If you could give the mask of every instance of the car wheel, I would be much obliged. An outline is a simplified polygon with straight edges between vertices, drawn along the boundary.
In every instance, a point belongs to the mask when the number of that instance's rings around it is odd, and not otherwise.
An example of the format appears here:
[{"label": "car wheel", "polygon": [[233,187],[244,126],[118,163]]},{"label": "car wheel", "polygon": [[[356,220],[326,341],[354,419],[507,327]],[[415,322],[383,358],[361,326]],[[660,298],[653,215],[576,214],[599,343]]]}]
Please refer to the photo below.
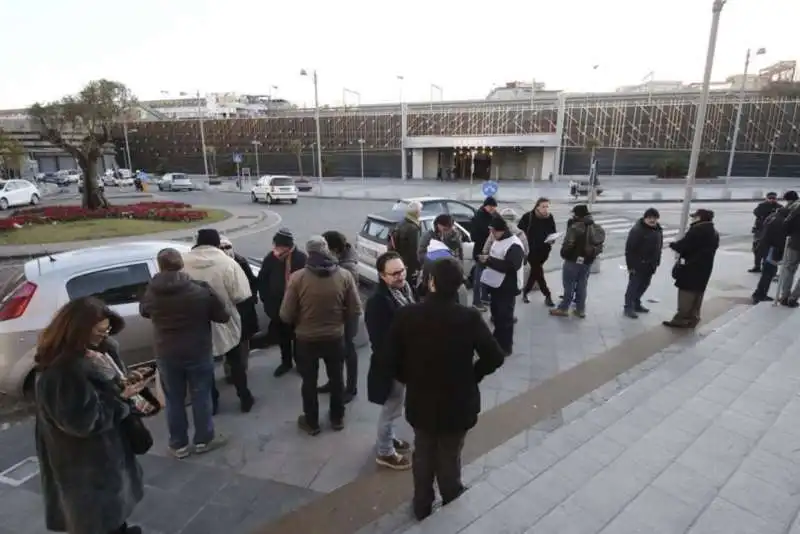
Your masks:
[{"label": "car wheel", "polygon": [[266,202],[269,206],[270,205],[274,203],[273,197],[272,199],[271,195],[267,194],[266,198]]},{"label": "car wheel", "polygon": [[292,199],[291,202],[293,204],[297,204],[298,200],[299,199]]},{"label": "car wheel", "polygon": [[0,210],[4,210],[8,209],[9,205],[8,200],[5,198],[0,198]]},{"label": "car wheel", "polygon": [[32,194],[30,201],[30,204],[34,206],[38,204],[40,199],[39,198],[38,194],[34,194],[36,193]]},{"label": "car wheel", "polygon": [[258,203],[258,199],[255,193],[253,192],[251,192],[251,201],[254,203]]}]

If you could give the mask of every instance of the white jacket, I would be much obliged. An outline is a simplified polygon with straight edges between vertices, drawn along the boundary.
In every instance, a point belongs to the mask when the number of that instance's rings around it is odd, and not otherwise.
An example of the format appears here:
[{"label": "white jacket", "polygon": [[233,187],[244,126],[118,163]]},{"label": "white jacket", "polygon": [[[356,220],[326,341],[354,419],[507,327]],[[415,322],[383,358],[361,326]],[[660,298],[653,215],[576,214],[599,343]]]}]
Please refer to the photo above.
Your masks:
[{"label": "white jacket", "polygon": [[221,250],[212,246],[199,246],[183,254],[184,270],[191,278],[208,283],[215,292],[219,295],[231,317],[227,323],[212,323],[212,336],[213,356],[220,356],[231,350],[240,342],[241,332],[241,319],[237,310],[236,304],[245,300],[251,296],[251,291],[249,282],[244,272],[234,259],[230,257]]}]

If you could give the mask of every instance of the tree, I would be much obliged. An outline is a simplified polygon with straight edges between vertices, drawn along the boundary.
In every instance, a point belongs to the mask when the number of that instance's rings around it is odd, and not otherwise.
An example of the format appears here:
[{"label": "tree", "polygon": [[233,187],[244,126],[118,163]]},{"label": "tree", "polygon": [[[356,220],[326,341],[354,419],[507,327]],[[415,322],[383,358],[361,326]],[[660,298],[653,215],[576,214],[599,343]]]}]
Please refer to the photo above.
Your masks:
[{"label": "tree", "polygon": [[296,139],[290,140],[290,147],[291,151],[295,154],[297,158],[299,176],[303,177],[302,156],[303,146],[301,141]]},{"label": "tree", "polygon": [[100,188],[96,177],[97,171],[97,161],[102,157],[104,147],[112,141],[110,132],[113,122],[127,119],[135,100],[127,87],[121,83],[103,79],[89,82],[78,94],[64,97],[57,101],[45,104],[36,103],[30,108],[29,113],[39,128],[43,138],[73,156],[83,172],[83,207],[87,209],[96,209],[108,206],[108,202]]},{"label": "tree", "polygon": [[18,158],[24,154],[24,148],[19,142],[8,134],[0,127],[0,175],[7,168],[13,165],[14,162],[18,160]]}]

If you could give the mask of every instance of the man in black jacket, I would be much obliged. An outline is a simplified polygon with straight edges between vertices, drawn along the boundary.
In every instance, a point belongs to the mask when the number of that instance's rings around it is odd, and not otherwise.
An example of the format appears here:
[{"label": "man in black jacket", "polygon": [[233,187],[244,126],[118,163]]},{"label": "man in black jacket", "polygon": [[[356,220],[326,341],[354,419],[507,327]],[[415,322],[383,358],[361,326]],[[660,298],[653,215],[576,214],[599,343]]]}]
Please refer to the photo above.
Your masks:
[{"label": "man in black jacket", "polygon": [[380,278],[374,293],[367,299],[364,317],[372,350],[368,375],[368,397],[369,401],[382,406],[378,422],[376,450],[376,464],[395,470],[405,470],[411,467],[410,459],[407,455],[410,450],[410,444],[395,437],[395,423],[402,415],[405,396],[405,386],[396,380],[389,359],[388,335],[393,318],[399,308],[415,303],[414,294],[406,278],[406,269],[401,257],[395,251],[388,251],[377,258],[376,267]]},{"label": "man in black jacket", "polygon": [[419,219],[423,208],[422,204],[417,201],[412,201],[408,205],[404,219],[400,222],[392,232],[389,239],[388,250],[396,251],[402,258],[407,269],[408,273],[408,279],[412,287],[415,288],[418,281],[418,276],[422,267],[418,256],[419,244],[421,236],[421,228]]},{"label": "man in black jacket", "polygon": [[275,377],[283,376],[292,369],[295,358],[295,338],[293,326],[282,321],[279,313],[284,297],[289,276],[294,272],[304,268],[307,260],[306,254],[295,247],[294,236],[290,230],[282,227],[273,238],[273,250],[265,256],[257,280],[259,297],[263,304],[265,312],[270,320],[269,330],[277,338],[281,354],[281,363],[274,372]]},{"label": "man in black jacket", "polygon": [[660,214],[656,209],[651,207],[645,211],[643,217],[634,224],[630,231],[626,242],[625,253],[626,264],[629,276],[624,303],[624,315],[630,318],[638,318],[638,313],[649,313],[648,309],[641,304],[641,298],[649,287],[653,276],[660,264],[663,245],[663,232],[659,222]]},{"label": "man in black jacket", "polygon": [[719,247],[719,236],[713,224],[714,214],[713,210],[699,209],[691,215],[691,223],[687,232],[680,240],[670,243],[670,248],[679,254],[679,258],[673,269],[672,275],[675,280],[675,285],[678,289],[678,310],[671,320],[662,322],[666,326],[677,328],[694,328],[700,323],[700,315],[704,294],[712,274],[716,252]]},{"label": "man in black jacket", "polygon": [[184,271],[181,253],[168,247],[158,253],[157,259],[160,271],[149,284],[140,302],[140,314],[152,321],[155,341],[154,345],[160,377],[165,397],[170,452],[177,458],[186,458],[190,453],[188,434],[188,424],[185,406],[187,387],[191,397],[195,431],[194,444],[205,452],[224,444],[225,439],[214,431],[212,416],[212,390],[214,382],[211,323],[226,323],[230,318],[223,302],[208,284],[191,279]]},{"label": "man in black jacket", "polygon": [[[779,264],[783,261],[785,253],[787,232],[785,222],[791,212],[791,208],[787,206],[779,209],[767,217],[762,226],[757,244],[759,248],[756,253],[763,258],[760,271],[761,275],[751,299],[755,305],[760,302],[773,300],[768,294],[772,281],[778,273]],[[796,200],[797,194],[790,190],[784,198],[790,202]]]},{"label": "man in black jacket", "polygon": [[800,201],[798,201],[798,194],[794,191],[788,191],[784,196],[789,211],[784,223],[784,228],[788,241],[779,282],[779,298],[782,305],[792,308],[797,308],[800,297],[800,279],[792,290],[793,281],[800,262]]},{"label": "man in black jacket", "polygon": [[760,252],[764,248],[759,246],[760,237],[763,233],[763,229],[764,223],[769,216],[782,207],[777,200],[777,193],[773,192],[768,192],[765,200],[759,203],[753,212],[755,218],[753,228],[752,226],[753,242],[754,266],[748,272],[753,273],[757,273],[761,272],[763,257]]},{"label": "man in black jacket", "polygon": [[481,207],[476,213],[471,221],[471,237],[474,243],[473,254],[473,260],[475,260],[472,276],[473,282],[473,306],[480,311],[487,311],[488,295],[486,289],[480,282],[483,266],[481,262],[477,261],[488,238],[490,233],[490,224],[497,209],[497,200],[493,197],[489,196],[484,201]]},{"label": "man in black jacket", "polygon": [[406,417],[415,434],[413,461],[414,492],[413,511],[419,521],[431,514],[434,500],[434,479],[437,483],[444,506],[458,498],[466,489],[461,480],[461,452],[466,434],[476,424],[481,405],[478,383],[503,364],[505,353],[492,336],[480,313],[457,302],[457,292],[463,281],[463,271],[456,259],[444,258],[433,264],[428,297],[421,303],[404,306],[396,310],[385,345],[391,352],[390,358],[398,381],[406,385]]}]

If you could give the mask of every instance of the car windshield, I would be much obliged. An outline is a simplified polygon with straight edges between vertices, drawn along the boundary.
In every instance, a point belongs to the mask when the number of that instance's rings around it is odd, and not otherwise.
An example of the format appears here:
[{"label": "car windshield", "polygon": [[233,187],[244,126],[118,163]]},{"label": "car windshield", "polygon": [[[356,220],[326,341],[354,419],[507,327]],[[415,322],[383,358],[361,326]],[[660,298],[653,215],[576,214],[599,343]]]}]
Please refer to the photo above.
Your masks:
[{"label": "car windshield", "polygon": [[395,224],[384,220],[368,218],[362,230],[362,235],[366,236],[378,241],[383,242],[387,242],[392,230],[395,226]]},{"label": "car windshield", "polygon": [[271,184],[273,187],[278,186],[290,186],[294,184],[293,180],[288,177],[275,177],[271,179]]},{"label": "car windshield", "polygon": [[0,181],[0,190],[4,189],[8,182],[6,181]]},{"label": "car windshield", "polygon": [[173,175],[173,181],[186,181],[189,179],[187,175],[177,174],[175,175]]}]

